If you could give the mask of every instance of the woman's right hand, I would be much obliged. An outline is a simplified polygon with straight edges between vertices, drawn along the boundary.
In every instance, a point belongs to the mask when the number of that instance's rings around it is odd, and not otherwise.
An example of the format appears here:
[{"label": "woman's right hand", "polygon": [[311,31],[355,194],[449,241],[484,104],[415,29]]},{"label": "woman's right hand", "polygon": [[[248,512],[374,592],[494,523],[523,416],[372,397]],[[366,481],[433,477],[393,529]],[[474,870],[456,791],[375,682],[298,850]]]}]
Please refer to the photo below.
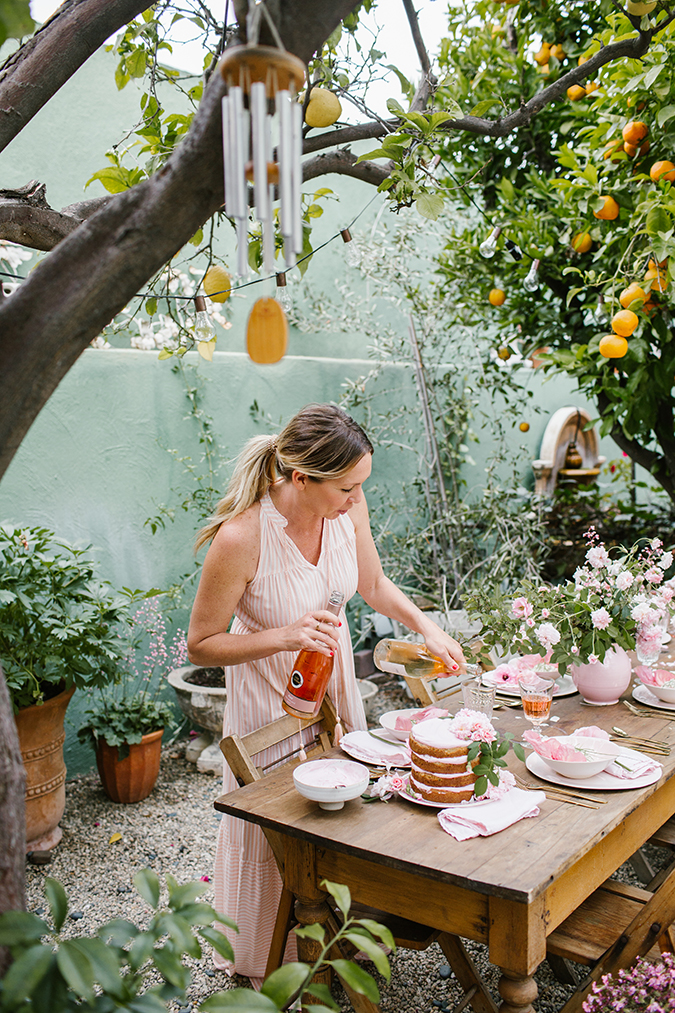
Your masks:
[{"label": "woman's right hand", "polygon": [[313,610],[303,616],[294,623],[281,629],[283,644],[279,650],[298,652],[302,650],[316,651],[330,657],[338,648],[338,628],[341,624],[340,619],[327,610]]}]

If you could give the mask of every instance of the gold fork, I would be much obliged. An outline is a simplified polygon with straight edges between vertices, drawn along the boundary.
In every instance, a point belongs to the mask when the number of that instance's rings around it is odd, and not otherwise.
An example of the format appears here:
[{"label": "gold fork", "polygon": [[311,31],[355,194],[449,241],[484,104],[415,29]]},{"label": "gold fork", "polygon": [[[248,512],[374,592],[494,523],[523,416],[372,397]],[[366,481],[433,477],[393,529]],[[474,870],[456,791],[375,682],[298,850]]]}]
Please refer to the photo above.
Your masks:
[{"label": "gold fork", "polygon": [[517,786],[524,790],[533,791],[543,791],[548,799],[553,800],[563,801],[589,808],[598,808],[608,800],[586,795],[569,789],[549,785],[538,785],[527,781],[518,775],[514,775]]},{"label": "gold fork", "polygon": [[675,711],[660,710],[654,707],[645,707],[637,708],[629,700],[624,700],[623,703],[626,708],[633,714],[637,716],[645,716],[657,718],[664,718],[670,720],[675,720]]}]

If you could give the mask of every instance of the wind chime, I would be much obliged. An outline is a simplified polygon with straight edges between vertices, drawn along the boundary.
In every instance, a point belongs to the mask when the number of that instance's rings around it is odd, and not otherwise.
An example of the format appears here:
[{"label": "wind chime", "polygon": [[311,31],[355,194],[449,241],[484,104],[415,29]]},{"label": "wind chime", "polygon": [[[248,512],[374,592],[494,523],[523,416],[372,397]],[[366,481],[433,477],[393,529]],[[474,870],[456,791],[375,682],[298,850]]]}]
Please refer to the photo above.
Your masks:
[{"label": "wind chime", "polygon": [[[235,220],[238,246],[237,273],[242,279],[248,276],[249,181],[253,184],[253,204],[262,228],[262,262],[265,273],[274,273],[275,248],[274,213],[275,187],[278,187],[280,231],[283,239],[283,253],[287,270],[293,267],[303,247],[301,195],[302,175],[302,108],[296,96],[305,83],[305,67],[301,60],[285,50],[273,21],[262,2],[256,2],[247,15],[247,35],[250,44],[229,48],[220,61],[220,71],[228,90],[222,101],[222,117],[226,214]],[[264,297],[256,302],[249,317],[246,340],[249,354],[256,362],[276,362],[286,353],[288,327],[285,314],[275,299]],[[277,46],[258,45],[261,19],[264,15]]]}]

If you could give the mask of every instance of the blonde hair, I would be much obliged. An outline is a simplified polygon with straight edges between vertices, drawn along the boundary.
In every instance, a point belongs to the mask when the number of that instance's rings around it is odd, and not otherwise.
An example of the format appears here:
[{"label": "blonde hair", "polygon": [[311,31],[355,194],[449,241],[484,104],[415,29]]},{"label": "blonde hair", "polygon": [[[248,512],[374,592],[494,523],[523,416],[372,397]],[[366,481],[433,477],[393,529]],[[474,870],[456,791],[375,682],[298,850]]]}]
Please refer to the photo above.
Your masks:
[{"label": "blonde hair", "polygon": [[278,436],[257,436],[247,442],[238,458],[226,493],[219,503],[213,516],[197,536],[195,551],[214,537],[222,523],[237,516],[261,499],[279,477],[289,481],[294,471],[299,471],[315,481],[331,480],[342,477],[367,453],[373,453],[373,446],[362,428],[341,408],[328,404],[309,404],[293,417]]}]

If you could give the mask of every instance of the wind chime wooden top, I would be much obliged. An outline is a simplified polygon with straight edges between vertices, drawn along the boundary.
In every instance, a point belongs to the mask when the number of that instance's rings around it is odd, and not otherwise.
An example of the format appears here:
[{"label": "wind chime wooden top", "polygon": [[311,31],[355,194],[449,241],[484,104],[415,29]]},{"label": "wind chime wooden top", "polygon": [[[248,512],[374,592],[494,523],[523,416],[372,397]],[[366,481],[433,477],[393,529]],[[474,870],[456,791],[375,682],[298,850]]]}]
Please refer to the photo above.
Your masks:
[{"label": "wind chime wooden top", "polygon": [[298,93],[305,84],[306,70],[304,63],[297,57],[287,51],[275,47],[258,45],[240,45],[229,48],[221,58],[219,66],[220,72],[227,86],[240,86],[248,96],[251,84],[260,82],[266,84],[267,99],[273,99],[279,91],[286,90]]}]

